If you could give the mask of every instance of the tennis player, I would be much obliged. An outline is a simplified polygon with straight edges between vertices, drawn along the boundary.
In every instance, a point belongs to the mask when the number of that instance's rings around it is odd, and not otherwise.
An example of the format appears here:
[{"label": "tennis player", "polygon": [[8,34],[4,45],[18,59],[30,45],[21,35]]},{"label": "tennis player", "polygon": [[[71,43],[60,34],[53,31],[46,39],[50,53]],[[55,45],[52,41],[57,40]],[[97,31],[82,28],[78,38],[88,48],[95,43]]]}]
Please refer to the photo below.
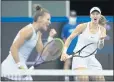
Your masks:
[{"label": "tennis player", "polygon": [[[72,10],[71,12],[70,10],[70,17],[67,18],[69,18],[69,22],[65,24],[63,28],[62,29],[61,38],[62,36],[62,38],[65,43],[66,40],[71,34],[75,29],[78,24],[77,21],[77,15],[76,11]],[[67,53],[68,55],[72,55],[73,53],[73,51],[76,45],[78,37],[75,37],[70,44],[68,48]],[[70,69],[71,63],[71,59],[67,59],[64,63],[64,69]],[[67,76],[65,76],[65,81],[69,81],[69,77]]]},{"label": "tennis player", "polygon": [[[93,7],[90,11],[90,15],[91,21],[86,23],[79,24],[72,34],[69,36],[65,43],[65,45],[63,53],[61,57],[61,60],[65,61],[68,57],[67,53],[66,52],[70,43],[74,37],[77,37],[75,36],[79,35],[78,37],[78,41],[76,46],[74,50],[74,53],[79,50],[84,46],[90,43],[94,43],[96,44],[91,47],[87,49],[86,48],[83,52],[82,51],[80,55],[86,55],[93,52],[97,47],[101,49],[102,47],[103,49],[104,44],[104,40],[106,36],[106,28],[105,30],[106,22],[107,22],[105,18],[105,16],[104,18],[101,14],[101,10],[97,7]],[[94,54],[86,58],[74,57],[72,63],[72,69],[75,70],[88,70],[86,69],[93,70],[102,70],[102,67],[98,60],[95,57],[96,52],[95,54],[94,52]],[[88,78],[88,76],[79,76],[78,75],[77,80],[82,81],[86,81],[90,80]],[[103,76],[94,76],[94,79],[98,81],[103,81],[105,80]]]},{"label": "tennis player", "polygon": [[[16,73],[18,69],[28,69],[26,63],[27,60],[34,47],[36,47],[36,49],[38,52],[39,54],[42,51],[43,47],[42,38],[41,40],[42,35],[43,34],[39,31],[42,30],[46,31],[47,30],[50,23],[51,23],[50,21],[50,17],[51,17],[49,12],[47,10],[43,8],[38,5],[36,7],[36,12],[34,16],[33,23],[29,24],[21,29],[18,33],[13,42],[10,49],[9,54],[6,59],[2,62],[2,75],[9,75],[7,74],[10,73]],[[50,32],[50,35],[49,40],[53,38],[51,37],[54,37],[55,33],[56,34],[54,29],[53,28]],[[14,78],[9,76],[9,77],[7,76],[7,78],[14,80],[16,80],[20,77],[15,78],[17,77]]]}]

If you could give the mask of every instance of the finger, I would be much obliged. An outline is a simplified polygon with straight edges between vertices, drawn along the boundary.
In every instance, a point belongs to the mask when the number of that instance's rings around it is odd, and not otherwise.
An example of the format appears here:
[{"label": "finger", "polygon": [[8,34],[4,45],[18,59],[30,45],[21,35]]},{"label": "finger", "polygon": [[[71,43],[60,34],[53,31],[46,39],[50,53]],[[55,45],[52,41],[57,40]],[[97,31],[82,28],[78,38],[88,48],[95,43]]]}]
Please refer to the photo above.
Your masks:
[{"label": "finger", "polygon": [[61,61],[64,61],[64,56],[62,56],[61,59]]}]

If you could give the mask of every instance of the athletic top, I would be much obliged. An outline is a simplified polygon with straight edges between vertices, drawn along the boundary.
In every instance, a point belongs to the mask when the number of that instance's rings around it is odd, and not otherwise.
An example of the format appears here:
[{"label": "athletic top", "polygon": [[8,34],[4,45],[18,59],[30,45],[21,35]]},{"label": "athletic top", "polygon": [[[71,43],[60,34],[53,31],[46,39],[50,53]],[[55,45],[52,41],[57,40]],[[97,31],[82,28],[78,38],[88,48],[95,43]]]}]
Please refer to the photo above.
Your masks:
[{"label": "athletic top", "polygon": [[[32,24],[27,25],[27,28],[32,28],[33,32],[32,36],[29,40],[25,40],[25,41],[21,47],[19,48],[18,53],[19,57],[20,57],[24,58],[25,62],[27,60],[34,47],[35,47],[37,43],[38,37],[37,33],[36,33],[34,28],[33,28]],[[13,42],[15,42],[15,41],[19,36],[19,32],[16,37]],[[11,50],[9,53],[11,54]]]},{"label": "athletic top", "polygon": [[[72,25],[68,23],[67,24],[66,23],[62,29],[62,34],[61,35],[62,39],[67,39],[76,28],[76,26],[79,24]],[[67,51],[67,54],[71,55],[72,53],[73,55],[73,51],[76,45],[78,38],[78,36],[74,38],[70,44]]]},{"label": "athletic top", "polygon": [[84,52],[91,53],[97,48],[97,44],[100,38],[100,29],[99,27],[99,31],[94,34],[92,34],[89,30],[89,24],[90,24],[88,21],[87,26],[83,32],[79,35],[77,44],[74,50],[74,53],[79,50],[84,46],[90,43],[95,43],[95,44],[88,47],[83,50]]}]

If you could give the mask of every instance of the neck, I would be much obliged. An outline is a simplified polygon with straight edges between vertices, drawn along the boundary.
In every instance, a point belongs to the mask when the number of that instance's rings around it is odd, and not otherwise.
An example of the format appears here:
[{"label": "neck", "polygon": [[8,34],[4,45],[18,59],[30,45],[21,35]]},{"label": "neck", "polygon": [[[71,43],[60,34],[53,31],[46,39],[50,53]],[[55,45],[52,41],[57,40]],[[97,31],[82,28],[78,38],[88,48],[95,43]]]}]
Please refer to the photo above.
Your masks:
[{"label": "neck", "polygon": [[[32,24],[34,29],[35,29],[36,32],[39,30],[40,26],[38,26],[34,21],[33,24]],[[39,25],[40,25],[40,24],[39,23]]]},{"label": "neck", "polygon": [[98,23],[95,23],[91,21],[90,24],[91,24],[91,28],[97,28],[98,27]]}]

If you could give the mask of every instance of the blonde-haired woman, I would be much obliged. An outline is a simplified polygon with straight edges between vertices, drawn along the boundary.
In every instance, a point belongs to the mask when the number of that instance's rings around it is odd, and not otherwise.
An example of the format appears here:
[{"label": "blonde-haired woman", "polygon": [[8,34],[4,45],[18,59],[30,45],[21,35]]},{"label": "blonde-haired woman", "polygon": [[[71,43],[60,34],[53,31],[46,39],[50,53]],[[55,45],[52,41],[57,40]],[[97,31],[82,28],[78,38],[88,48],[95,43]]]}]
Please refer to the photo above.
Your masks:
[{"label": "blonde-haired woman", "polygon": [[[101,15],[101,10],[97,7],[93,7],[90,11],[90,15],[91,21],[86,23],[83,23],[77,26],[75,30],[69,37],[66,41],[65,44],[63,53],[61,57],[61,60],[64,61],[68,58],[68,55],[66,53],[68,47],[73,38],[77,36],[78,35],[79,35],[78,37],[78,41],[76,46],[74,50],[74,52],[78,51],[79,50],[84,46],[90,43],[94,43],[97,45],[93,45],[92,48],[85,49],[85,51],[84,51],[79,55],[85,55],[91,53],[97,48],[101,49],[102,47],[103,49],[104,44],[104,40],[106,36],[106,31],[105,27],[106,25],[106,21],[105,17]],[[74,57],[72,63],[72,69],[75,70],[102,70],[102,66],[99,62],[95,57],[95,53],[96,54],[95,52],[92,56],[86,58]],[[77,80],[82,81],[87,81],[89,80],[88,77],[89,76],[77,76]],[[103,81],[105,80],[103,76],[93,76],[95,77],[90,77],[93,79],[99,81]]]}]

